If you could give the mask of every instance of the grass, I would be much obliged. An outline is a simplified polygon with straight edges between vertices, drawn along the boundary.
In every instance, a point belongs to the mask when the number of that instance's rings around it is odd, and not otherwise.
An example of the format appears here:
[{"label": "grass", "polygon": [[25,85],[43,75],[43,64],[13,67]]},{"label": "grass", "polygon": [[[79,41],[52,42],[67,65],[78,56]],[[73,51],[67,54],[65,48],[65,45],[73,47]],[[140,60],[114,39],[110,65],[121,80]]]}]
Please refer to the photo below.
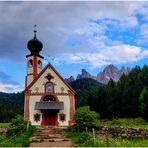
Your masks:
[{"label": "grass", "polygon": [[11,136],[13,137],[9,137],[0,135],[0,147],[25,147],[29,146],[30,142],[30,141],[29,139],[33,132],[34,132],[35,128],[34,126],[30,126],[30,127],[28,131],[27,130],[25,131],[21,134],[15,137]]},{"label": "grass", "polygon": [[8,128],[9,127],[9,123],[0,123],[0,128]]},{"label": "grass", "polygon": [[148,121],[145,120],[140,117],[138,118],[122,118],[109,120],[107,119],[102,120],[104,119],[99,120],[99,124],[100,126],[113,127],[122,127],[137,128],[148,128]]},{"label": "grass", "polygon": [[143,138],[125,138],[117,137],[115,138],[114,136],[114,138],[110,136],[109,135],[108,142],[108,143],[106,142],[105,137],[101,136],[97,136],[96,141],[96,142],[95,146],[100,147],[100,146],[105,147],[124,147],[122,146],[127,147],[148,147],[148,140]]},{"label": "grass", "polygon": [[71,128],[65,129],[65,130],[69,138],[70,137],[74,142],[75,144],[76,142],[76,146],[81,147],[124,147],[122,146],[127,147],[148,147],[148,140],[143,138],[129,138],[113,137],[109,136],[108,139],[108,140],[104,137],[106,136],[96,136],[96,142],[94,145],[94,141],[93,136],[91,132],[81,132],[77,129],[73,127],[69,127]]}]

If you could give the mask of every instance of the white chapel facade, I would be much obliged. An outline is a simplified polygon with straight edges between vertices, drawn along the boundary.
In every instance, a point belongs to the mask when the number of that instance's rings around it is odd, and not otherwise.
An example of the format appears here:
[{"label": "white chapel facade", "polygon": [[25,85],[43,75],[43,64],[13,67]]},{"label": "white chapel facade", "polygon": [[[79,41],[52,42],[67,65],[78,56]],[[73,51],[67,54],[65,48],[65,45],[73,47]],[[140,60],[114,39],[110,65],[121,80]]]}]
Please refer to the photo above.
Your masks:
[{"label": "white chapel facade", "polygon": [[29,121],[32,125],[61,126],[69,126],[73,124],[73,120],[72,119],[75,109],[75,97],[74,99],[75,92],[65,81],[55,69],[51,64],[47,64],[43,69],[43,67],[42,63],[43,57],[39,54],[43,47],[43,44],[37,39],[36,35],[36,31],[34,31],[34,38],[28,42],[27,46],[30,51],[30,54],[26,56],[27,62],[27,74],[25,78],[25,92],[24,113],[24,119]]}]

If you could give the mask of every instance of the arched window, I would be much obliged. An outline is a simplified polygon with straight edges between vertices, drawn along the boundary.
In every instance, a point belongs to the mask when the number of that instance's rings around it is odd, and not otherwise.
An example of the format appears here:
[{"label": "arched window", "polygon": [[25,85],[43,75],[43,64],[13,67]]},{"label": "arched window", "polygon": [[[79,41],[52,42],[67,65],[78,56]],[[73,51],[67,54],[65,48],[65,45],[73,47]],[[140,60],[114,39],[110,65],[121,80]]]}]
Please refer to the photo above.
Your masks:
[{"label": "arched window", "polygon": [[46,83],[45,88],[45,92],[54,92],[54,88],[53,84],[49,82],[50,83]]},{"label": "arched window", "polygon": [[42,68],[42,63],[39,59],[38,64],[38,68]]},{"label": "arched window", "polygon": [[32,68],[33,66],[33,60],[31,58],[28,62],[28,68]]},{"label": "arched window", "polygon": [[56,98],[55,97],[51,95],[48,95],[44,97],[43,101],[48,101],[48,102],[52,101],[56,101]]}]

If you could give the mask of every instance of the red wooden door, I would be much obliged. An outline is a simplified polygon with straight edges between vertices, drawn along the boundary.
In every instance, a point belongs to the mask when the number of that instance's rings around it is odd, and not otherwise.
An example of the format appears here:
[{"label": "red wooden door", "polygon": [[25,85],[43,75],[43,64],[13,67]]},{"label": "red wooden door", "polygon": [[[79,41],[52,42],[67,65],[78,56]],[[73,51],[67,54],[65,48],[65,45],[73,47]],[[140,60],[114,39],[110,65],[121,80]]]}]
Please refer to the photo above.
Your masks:
[{"label": "red wooden door", "polygon": [[56,117],[54,116],[45,116],[45,125],[52,125],[52,126],[56,125]]}]

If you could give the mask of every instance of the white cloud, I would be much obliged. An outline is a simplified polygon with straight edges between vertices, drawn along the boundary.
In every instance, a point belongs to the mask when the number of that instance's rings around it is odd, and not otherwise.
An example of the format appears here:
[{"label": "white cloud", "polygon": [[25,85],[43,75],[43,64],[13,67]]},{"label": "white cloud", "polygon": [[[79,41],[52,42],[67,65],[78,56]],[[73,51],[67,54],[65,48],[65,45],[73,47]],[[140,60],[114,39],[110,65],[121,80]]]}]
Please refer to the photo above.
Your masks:
[{"label": "white cloud", "polygon": [[[95,31],[99,33],[99,34],[103,34],[106,28],[104,24],[95,26],[95,24],[90,28],[88,21],[90,19],[100,20],[99,19],[107,18],[114,19],[118,21],[123,25],[134,27],[138,23],[136,19],[133,15],[136,11],[140,11],[140,9],[143,5],[143,2],[115,1],[92,1],[94,2],[88,1],[89,2],[83,1],[55,1],[37,2],[25,1],[23,2],[0,2],[0,35],[1,33],[0,40],[1,58],[8,58],[13,60],[19,59],[19,60],[23,59],[23,55],[27,53],[26,47],[26,43],[32,36],[33,25],[35,24],[39,25],[37,34],[38,38],[42,40],[44,44],[44,49],[46,49],[45,54],[50,54],[58,57],[62,49],[64,53],[65,52],[73,52],[63,44],[71,37],[72,34],[77,34],[79,35],[74,37],[83,42],[82,39],[78,37],[83,37],[82,35],[87,32],[90,33]],[[87,40],[91,42],[91,39],[83,38]],[[7,43],[11,41],[11,45]],[[82,29],[79,29],[81,25]],[[10,48],[12,52],[10,54]],[[89,36],[90,37],[90,34],[86,34]],[[121,27],[117,26],[119,29]],[[104,44],[102,41],[102,45]]]},{"label": "white cloud", "polygon": [[[90,66],[97,67],[101,67],[102,65],[106,65],[113,62],[118,63],[123,63],[135,61],[139,59],[143,58],[147,56],[146,50],[142,50],[141,47],[126,45],[122,39],[120,40],[112,41],[108,36],[106,32],[109,31],[114,31],[118,30],[120,32],[121,29],[131,29],[139,25],[138,19],[135,14],[141,14],[145,16],[148,14],[145,6],[148,2],[128,1],[71,1],[60,1],[52,2],[54,1],[41,2],[27,2],[23,2],[0,2],[0,35],[0,48],[1,52],[0,57],[1,59],[5,58],[11,60],[21,61],[29,51],[26,48],[27,41],[33,37],[33,25],[37,24],[38,28],[37,37],[43,42],[44,48],[40,55],[49,55],[55,58],[54,63],[59,64],[63,62],[70,63],[89,63]],[[64,44],[69,41],[78,42],[78,45],[74,47],[69,47]],[[147,27],[141,27],[141,34],[147,32]],[[100,23],[93,23],[89,20],[93,20]],[[147,36],[142,40],[146,40]],[[108,27],[109,24],[112,27]]]},{"label": "white cloud", "polygon": [[148,24],[145,24],[141,25],[141,35],[144,36],[142,35],[147,35],[148,37]]},{"label": "white cloud", "polygon": [[140,33],[137,41],[138,44],[147,44],[148,40],[148,24],[142,24],[140,29]]},{"label": "white cloud", "polygon": [[24,90],[24,87],[20,86],[20,85],[6,84],[0,83],[0,92],[5,92],[10,93],[19,92]]},{"label": "white cloud", "polygon": [[139,60],[140,59],[145,58],[148,56],[148,52],[147,50],[143,50],[139,47],[128,45],[120,44],[122,45],[109,46],[95,53],[84,53],[80,52],[74,55],[70,54],[64,56],[64,60],[63,58],[60,58],[60,61],[64,61],[66,64],[66,62],[71,64],[74,63],[86,63],[89,65],[95,67],[93,68],[100,67],[101,67],[111,63],[119,64],[124,63],[131,63]]}]

